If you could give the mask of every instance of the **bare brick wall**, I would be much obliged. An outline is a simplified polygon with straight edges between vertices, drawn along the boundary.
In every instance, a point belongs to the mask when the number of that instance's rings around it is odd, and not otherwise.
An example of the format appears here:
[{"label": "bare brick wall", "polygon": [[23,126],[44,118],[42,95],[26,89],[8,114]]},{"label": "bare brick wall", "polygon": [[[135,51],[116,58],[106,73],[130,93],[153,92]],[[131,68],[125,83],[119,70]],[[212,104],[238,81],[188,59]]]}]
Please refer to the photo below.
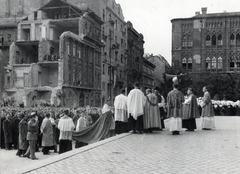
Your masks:
[{"label": "bare brick wall", "polygon": [[0,0],[0,5],[1,3],[0,10],[0,17],[4,17],[6,12],[7,12],[6,3],[8,1],[10,2],[10,16],[17,15],[19,16],[20,14],[19,12],[23,10],[22,14],[25,15],[27,15],[41,7],[41,5],[44,5],[50,1],[50,0]]}]

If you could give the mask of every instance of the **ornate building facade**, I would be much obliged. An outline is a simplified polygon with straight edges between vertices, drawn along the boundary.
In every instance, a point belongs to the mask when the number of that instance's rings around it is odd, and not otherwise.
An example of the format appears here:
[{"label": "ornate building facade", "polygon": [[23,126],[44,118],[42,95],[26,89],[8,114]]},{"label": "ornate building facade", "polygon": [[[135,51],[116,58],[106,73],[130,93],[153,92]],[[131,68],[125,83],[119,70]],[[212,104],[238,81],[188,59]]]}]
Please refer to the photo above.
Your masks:
[{"label": "ornate building facade", "polygon": [[195,16],[188,18],[180,18],[171,20],[172,24],[172,64],[174,68],[184,72],[200,74],[198,73],[233,73],[240,72],[240,12],[236,12],[228,13],[227,12],[210,14],[207,13],[207,8],[202,8],[202,13],[196,12]]},{"label": "ornate building facade", "polygon": [[59,106],[76,107],[89,105],[94,106],[101,106],[101,49],[102,45],[101,40],[101,29],[102,21],[95,13],[88,9],[83,10],[64,1],[58,0],[53,0],[29,15],[25,19],[18,23],[18,32],[17,41],[12,43],[10,50],[10,67],[11,71],[10,80],[10,86],[5,90],[7,95],[15,97],[18,102],[24,102],[25,106],[29,106],[37,100],[44,100],[55,106]]}]

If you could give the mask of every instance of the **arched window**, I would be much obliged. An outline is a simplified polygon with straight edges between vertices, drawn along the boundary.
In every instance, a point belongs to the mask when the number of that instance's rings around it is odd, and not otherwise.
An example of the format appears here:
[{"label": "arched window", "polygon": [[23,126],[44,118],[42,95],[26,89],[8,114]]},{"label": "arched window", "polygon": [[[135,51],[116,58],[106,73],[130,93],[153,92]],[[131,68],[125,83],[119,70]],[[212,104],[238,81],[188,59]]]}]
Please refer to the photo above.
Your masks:
[{"label": "arched window", "polygon": [[213,57],[212,60],[212,69],[216,69],[217,68],[216,64],[217,66],[217,62],[215,57]]},{"label": "arched window", "polygon": [[212,38],[212,45],[215,46],[216,44],[216,35],[213,35]]},{"label": "arched window", "polygon": [[206,69],[210,69],[209,70],[211,69],[211,60],[208,56],[206,59]]},{"label": "arched window", "polygon": [[223,44],[222,35],[220,33],[218,36],[218,46],[222,46]]},{"label": "arched window", "polygon": [[188,60],[188,69],[192,69],[192,59],[191,56]]},{"label": "arched window", "polygon": [[218,63],[218,69],[220,69],[221,71],[222,67],[222,58],[220,56],[218,59],[217,65]]},{"label": "arched window", "polygon": [[211,40],[209,35],[207,35],[206,38],[206,46],[210,46],[211,44]]},{"label": "arched window", "polygon": [[240,34],[237,34],[236,39],[236,45],[239,46],[240,46]]},{"label": "arched window", "polygon": [[182,40],[182,47],[187,47],[187,39],[185,35]]},{"label": "arched window", "polygon": [[235,40],[234,42],[235,39],[233,34],[231,34],[230,39],[230,45],[235,45]]},{"label": "arched window", "polygon": [[182,61],[182,68],[185,69],[186,69],[187,65],[187,61],[186,58],[183,58]]},{"label": "arched window", "polygon": [[188,39],[188,47],[192,47],[193,45],[193,41],[192,36],[189,36]]}]

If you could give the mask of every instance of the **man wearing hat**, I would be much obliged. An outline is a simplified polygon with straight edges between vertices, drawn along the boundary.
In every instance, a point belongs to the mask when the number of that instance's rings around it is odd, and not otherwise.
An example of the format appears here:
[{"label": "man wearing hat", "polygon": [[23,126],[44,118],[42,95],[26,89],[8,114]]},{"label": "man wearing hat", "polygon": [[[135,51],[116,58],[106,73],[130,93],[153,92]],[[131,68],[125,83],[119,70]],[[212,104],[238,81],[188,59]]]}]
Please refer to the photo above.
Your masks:
[{"label": "man wearing hat", "polygon": [[35,155],[36,147],[36,143],[38,139],[38,120],[36,116],[36,113],[34,112],[33,111],[30,115],[30,119],[28,123],[28,127],[27,140],[29,141],[30,151],[30,156],[32,160],[37,160],[38,158],[37,159]]}]

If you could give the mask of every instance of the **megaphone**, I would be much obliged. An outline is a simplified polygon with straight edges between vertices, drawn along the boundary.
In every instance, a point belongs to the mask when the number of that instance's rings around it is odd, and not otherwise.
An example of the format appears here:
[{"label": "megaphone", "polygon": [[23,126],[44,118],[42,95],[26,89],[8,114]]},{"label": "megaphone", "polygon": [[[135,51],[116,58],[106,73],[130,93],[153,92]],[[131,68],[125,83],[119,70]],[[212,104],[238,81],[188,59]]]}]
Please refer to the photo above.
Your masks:
[{"label": "megaphone", "polygon": [[171,75],[169,74],[165,73],[163,74],[164,76],[164,80],[167,81],[172,79],[177,76],[175,75]]}]

